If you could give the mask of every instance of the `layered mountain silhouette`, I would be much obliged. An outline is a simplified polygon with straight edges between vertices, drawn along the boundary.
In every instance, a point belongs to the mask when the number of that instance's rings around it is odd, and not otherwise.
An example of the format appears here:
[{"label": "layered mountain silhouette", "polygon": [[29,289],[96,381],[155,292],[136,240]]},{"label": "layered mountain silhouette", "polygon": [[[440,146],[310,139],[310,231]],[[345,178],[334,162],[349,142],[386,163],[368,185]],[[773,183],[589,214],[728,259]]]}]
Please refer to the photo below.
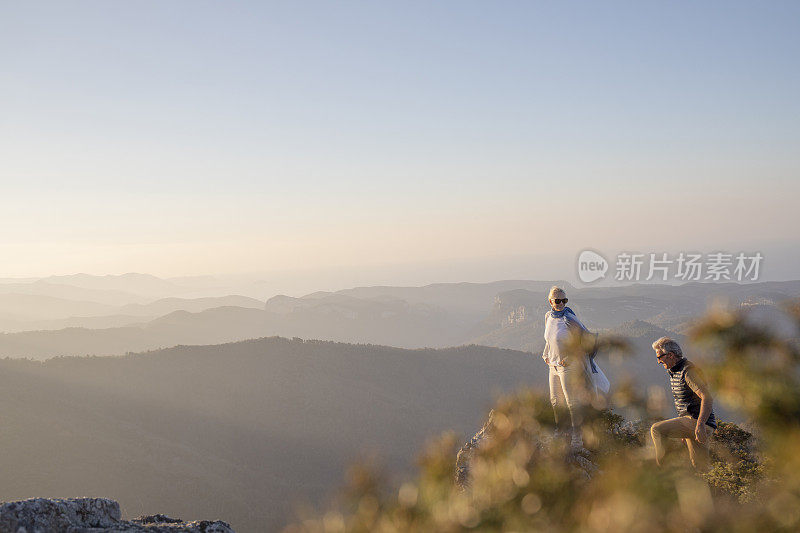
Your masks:
[{"label": "layered mountain silhouette", "polygon": [[[438,284],[422,287],[365,287],[333,292],[316,292],[303,297],[275,296],[265,302],[244,296],[192,298],[164,298],[146,303],[131,303],[121,306],[108,306],[102,303],[53,300],[46,296],[0,294],[0,308],[6,312],[42,309],[50,318],[35,321],[0,315],[0,325],[5,324],[6,335],[0,335],[0,356],[44,358],[62,355],[110,355],[168,347],[180,344],[211,344],[272,335],[352,342],[364,342],[410,348],[477,344],[539,353],[543,346],[543,315],[549,309],[545,296],[552,282],[507,281],[481,284],[468,283]],[[774,305],[788,298],[800,296],[800,282],[780,282],[745,284],[715,284],[693,283],[678,286],[638,285],[620,287],[574,288],[562,282],[569,292],[571,306],[590,330],[606,331],[633,320],[646,321],[672,334],[683,334],[714,300],[733,305]],[[99,315],[52,317],[69,313],[73,308]],[[4,307],[3,298],[10,298]]]}]

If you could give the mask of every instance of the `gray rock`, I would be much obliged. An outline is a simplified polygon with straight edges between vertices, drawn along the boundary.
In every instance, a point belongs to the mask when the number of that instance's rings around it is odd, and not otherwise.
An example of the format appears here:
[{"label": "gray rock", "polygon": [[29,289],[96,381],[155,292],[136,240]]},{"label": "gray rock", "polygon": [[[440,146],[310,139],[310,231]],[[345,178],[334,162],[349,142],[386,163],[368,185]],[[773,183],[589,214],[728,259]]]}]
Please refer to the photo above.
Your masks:
[{"label": "gray rock", "polygon": [[51,499],[38,498],[0,504],[0,533],[99,533],[104,532],[127,533],[234,533],[229,524],[219,521],[198,521],[186,522],[159,514],[139,517],[130,521],[121,520],[120,506],[115,500],[99,498]]},{"label": "gray rock", "polygon": [[466,443],[461,448],[457,454],[455,474],[455,483],[463,490],[468,489],[471,485],[469,465],[474,454],[485,441],[490,438],[491,434],[494,410],[491,410],[487,420],[479,431]]}]

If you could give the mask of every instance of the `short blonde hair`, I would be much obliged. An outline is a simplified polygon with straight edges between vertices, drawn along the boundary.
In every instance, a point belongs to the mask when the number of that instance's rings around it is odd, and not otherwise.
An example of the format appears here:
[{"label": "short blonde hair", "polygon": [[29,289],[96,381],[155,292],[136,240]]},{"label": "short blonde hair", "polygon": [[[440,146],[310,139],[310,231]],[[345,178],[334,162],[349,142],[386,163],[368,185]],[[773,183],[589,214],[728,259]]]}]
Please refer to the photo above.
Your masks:
[{"label": "short blonde hair", "polygon": [[660,338],[654,342],[653,341],[652,347],[656,352],[660,351],[664,353],[673,353],[679,357],[683,357],[682,351],[678,343],[674,340],[670,338],[665,336]]},{"label": "short blonde hair", "polygon": [[548,295],[548,300],[552,299],[555,293],[559,292],[565,295],[566,297],[566,293],[564,289],[558,286],[555,285],[551,287],[551,288]]}]

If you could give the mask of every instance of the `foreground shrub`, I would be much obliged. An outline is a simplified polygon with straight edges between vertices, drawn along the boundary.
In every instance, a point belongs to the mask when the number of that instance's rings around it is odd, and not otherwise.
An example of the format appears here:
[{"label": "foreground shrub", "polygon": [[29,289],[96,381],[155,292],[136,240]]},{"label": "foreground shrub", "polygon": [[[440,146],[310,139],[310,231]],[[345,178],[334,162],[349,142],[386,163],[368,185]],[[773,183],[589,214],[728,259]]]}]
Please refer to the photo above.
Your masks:
[{"label": "foreground shrub", "polygon": [[[712,447],[712,468],[706,473],[696,473],[691,467],[684,447],[674,441],[663,468],[656,467],[646,435],[650,423],[643,403],[630,393],[625,401],[642,412],[640,422],[628,422],[615,413],[600,409],[588,412],[584,430],[585,450],[573,451],[561,439],[554,439],[552,410],[548,399],[528,390],[500,400],[478,439],[462,451],[457,472],[454,466],[459,444],[451,433],[432,442],[420,458],[417,478],[389,491],[375,469],[359,466],[350,471],[349,487],[331,511],[287,527],[287,531],[331,532],[567,531],[635,531],[660,532],[707,531],[796,531],[800,526],[800,417],[798,355],[794,341],[778,339],[751,324],[743,313],[712,314],[699,324],[693,336],[707,345],[713,359],[706,371],[720,398],[738,397],[737,403],[744,414],[757,422],[761,439],[737,425],[721,422]],[[800,326],[800,311],[789,311]]]}]

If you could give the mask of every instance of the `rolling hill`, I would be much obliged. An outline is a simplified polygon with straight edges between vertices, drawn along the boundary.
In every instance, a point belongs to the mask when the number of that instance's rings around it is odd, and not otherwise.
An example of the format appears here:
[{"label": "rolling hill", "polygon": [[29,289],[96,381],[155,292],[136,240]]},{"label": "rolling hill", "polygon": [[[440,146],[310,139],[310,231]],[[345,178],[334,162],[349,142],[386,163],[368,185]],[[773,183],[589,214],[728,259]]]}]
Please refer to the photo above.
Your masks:
[{"label": "rolling hill", "polygon": [[438,350],[406,350],[381,346],[265,338],[224,345],[179,347],[121,357],[55,358],[46,362],[0,359],[0,442],[1,500],[98,494],[117,500],[132,516],[156,507],[171,516],[190,516],[198,519],[223,517],[238,531],[257,531],[265,523],[274,531],[287,519],[293,501],[318,501],[342,482],[346,464],[364,454],[376,451],[392,476],[406,474],[425,439],[452,428],[465,438],[479,427],[496,394],[534,383],[545,384],[543,365],[532,364],[530,354],[475,346]]}]

